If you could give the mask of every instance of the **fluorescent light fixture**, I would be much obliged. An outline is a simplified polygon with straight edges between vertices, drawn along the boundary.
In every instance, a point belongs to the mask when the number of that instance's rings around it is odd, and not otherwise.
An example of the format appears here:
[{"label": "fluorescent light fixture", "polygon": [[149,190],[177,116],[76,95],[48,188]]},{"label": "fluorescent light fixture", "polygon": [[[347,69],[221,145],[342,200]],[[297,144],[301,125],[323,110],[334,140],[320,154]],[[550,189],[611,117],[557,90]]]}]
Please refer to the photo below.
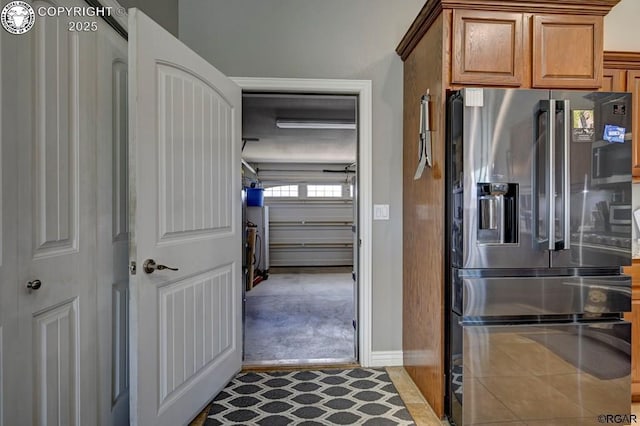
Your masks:
[{"label": "fluorescent light fixture", "polygon": [[313,129],[352,130],[356,130],[356,124],[357,123],[343,120],[308,120],[286,119],[276,119],[276,126],[281,129]]}]

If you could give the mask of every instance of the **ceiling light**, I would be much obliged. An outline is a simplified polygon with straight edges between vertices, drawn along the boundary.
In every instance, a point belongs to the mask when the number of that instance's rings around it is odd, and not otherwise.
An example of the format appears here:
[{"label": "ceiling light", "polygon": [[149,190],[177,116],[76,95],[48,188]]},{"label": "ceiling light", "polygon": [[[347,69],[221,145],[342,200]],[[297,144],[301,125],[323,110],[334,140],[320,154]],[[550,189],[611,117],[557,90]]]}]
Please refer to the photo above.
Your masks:
[{"label": "ceiling light", "polygon": [[304,120],[282,119],[276,119],[276,126],[281,129],[327,129],[338,130],[342,129],[351,130],[356,130],[356,123],[351,121],[337,120]]}]

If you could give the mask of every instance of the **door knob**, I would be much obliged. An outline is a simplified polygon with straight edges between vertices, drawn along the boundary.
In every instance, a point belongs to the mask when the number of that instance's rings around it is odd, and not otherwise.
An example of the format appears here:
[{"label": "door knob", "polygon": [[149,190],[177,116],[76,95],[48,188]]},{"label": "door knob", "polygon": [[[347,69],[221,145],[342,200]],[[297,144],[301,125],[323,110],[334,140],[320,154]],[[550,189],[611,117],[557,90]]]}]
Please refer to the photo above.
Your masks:
[{"label": "door knob", "polygon": [[29,281],[26,286],[30,290],[28,291],[37,290],[42,286],[42,282],[40,280],[36,279],[37,280]]},{"label": "door knob", "polygon": [[143,264],[143,269],[146,273],[150,274],[154,272],[156,270],[164,270],[166,269],[174,271],[178,271],[179,269],[160,264],[156,264],[156,262],[152,259],[147,259]]}]

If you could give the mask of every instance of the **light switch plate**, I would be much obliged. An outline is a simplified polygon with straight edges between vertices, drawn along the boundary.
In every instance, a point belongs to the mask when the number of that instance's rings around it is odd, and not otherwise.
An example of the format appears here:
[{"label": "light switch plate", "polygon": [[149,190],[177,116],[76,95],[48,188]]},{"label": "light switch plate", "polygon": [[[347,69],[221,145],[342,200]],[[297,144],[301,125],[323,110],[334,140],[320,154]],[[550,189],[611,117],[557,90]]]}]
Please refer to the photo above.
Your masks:
[{"label": "light switch plate", "polygon": [[387,204],[374,204],[374,220],[389,220],[389,205]]}]

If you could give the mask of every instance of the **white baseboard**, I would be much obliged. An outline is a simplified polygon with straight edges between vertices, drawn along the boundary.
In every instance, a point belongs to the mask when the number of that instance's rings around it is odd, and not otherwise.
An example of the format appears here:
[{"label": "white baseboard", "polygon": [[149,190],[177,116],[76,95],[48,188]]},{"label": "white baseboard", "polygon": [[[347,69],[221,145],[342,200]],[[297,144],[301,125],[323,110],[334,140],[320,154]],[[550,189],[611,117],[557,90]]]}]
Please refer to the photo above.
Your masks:
[{"label": "white baseboard", "polygon": [[380,367],[403,366],[403,351],[372,351],[370,361],[370,367]]}]

